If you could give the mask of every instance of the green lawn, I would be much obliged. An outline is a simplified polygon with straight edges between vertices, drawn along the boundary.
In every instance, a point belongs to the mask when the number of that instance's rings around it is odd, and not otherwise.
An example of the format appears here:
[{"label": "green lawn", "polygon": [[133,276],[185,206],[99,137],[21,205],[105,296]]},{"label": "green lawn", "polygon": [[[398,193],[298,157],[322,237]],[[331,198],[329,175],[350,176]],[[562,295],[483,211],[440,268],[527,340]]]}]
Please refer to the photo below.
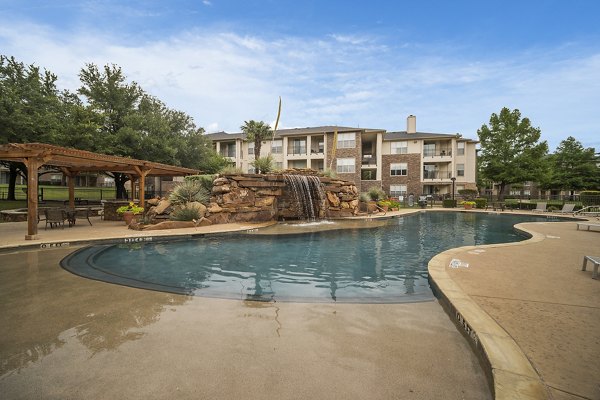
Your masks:
[{"label": "green lawn", "polygon": [[11,201],[5,200],[0,200],[0,211],[9,209],[26,208],[28,203],[24,200]]},{"label": "green lawn", "polygon": [[[101,188],[75,187],[75,197],[77,198],[89,200],[115,199],[116,195],[116,191],[115,188]],[[60,201],[68,199],[68,188],[63,186],[41,185],[39,188],[39,192],[42,196],[41,200],[58,200]],[[26,196],[26,185],[16,185],[15,196],[18,200],[25,200]],[[0,184],[0,199],[6,199],[8,190],[8,184]]]}]

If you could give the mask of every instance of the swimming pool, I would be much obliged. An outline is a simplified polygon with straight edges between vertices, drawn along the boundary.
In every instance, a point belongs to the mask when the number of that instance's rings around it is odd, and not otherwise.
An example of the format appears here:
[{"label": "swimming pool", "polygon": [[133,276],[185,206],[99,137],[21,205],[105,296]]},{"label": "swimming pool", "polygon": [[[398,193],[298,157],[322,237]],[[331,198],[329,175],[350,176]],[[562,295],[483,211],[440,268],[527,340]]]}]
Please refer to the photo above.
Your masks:
[{"label": "swimming pool", "polygon": [[337,222],[326,230],[306,233],[270,234],[268,229],[260,234],[226,234],[179,241],[89,246],[76,251],[61,261],[62,267],[76,274],[93,279],[135,287],[190,295],[260,300],[383,303],[411,302],[432,300],[433,296],[428,283],[427,263],[435,255],[447,249],[461,246],[521,241],[526,238],[514,230],[513,226],[520,222],[544,222],[550,220],[545,216],[503,215],[480,213],[438,212],[424,212],[383,221],[362,221],[348,230],[343,222]]}]

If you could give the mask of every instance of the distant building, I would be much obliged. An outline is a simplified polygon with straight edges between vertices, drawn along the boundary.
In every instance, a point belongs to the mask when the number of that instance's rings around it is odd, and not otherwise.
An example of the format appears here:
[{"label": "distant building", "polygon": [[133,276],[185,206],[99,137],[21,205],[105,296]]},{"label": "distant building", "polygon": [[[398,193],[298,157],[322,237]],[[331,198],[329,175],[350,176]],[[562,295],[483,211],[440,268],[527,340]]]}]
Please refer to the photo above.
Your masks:
[{"label": "distant building", "polygon": [[[401,197],[409,194],[450,195],[452,191],[452,178],[455,178],[455,191],[462,189],[476,189],[476,141],[464,138],[458,134],[426,133],[416,131],[416,116],[407,117],[407,131],[387,132],[381,129],[376,129],[330,126],[278,130],[273,140],[262,141],[261,156],[272,154],[276,169],[311,168],[320,171],[331,169],[342,179],[353,181],[362,192],[373,186],[379,186],[392,197]],[[245,141],[245,134],[220,132],[206,135],[213,143],[215,150],[228,159],[237,167],[248,173],[255,172],[250,163],[254,160],[254,143]]]}]

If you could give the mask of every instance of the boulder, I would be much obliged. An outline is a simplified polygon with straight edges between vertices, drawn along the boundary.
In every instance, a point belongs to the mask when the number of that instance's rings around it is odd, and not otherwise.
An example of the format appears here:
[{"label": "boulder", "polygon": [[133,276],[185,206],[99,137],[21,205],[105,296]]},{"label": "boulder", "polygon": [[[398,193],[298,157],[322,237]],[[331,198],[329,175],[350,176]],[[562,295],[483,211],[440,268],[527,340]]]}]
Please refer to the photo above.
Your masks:
[{"label": "boulder", "polygon": [[276,199],[272,196],[267,196],[269,197],[261,197],[255,198],[254,206],[259,207],[264,207],[273,205],[274,199]]},{"label": "boulder", "polygon": [[146,203],[150,206],[154,206],[158,205],[161,200],[160,198],[156,197],[157,198],[152,198],[146,201]]},{"label": "boulder", "polygon": [[213,182],[213,186],[218,186],[229,183],[229,179],[221,177],[220,178],[216,178]]},{"label": "boulder", "polygon": [[224,185],[217,186],[213,186],[212,190],[212,194],[217,194],[228,193],[232,190],[231,189],[230,185],[226,184],[222,184]]},{"label": "boulder", "polygon": [[142,230],[146,231],[149,230],[157,230],[174,229],[189,228],[197,226],[193,221],[164,221],[156,224],[144,226]]},{"label": "boulder", "polygon": [[222,212],[218,213],[209,215],[211,216],[205,217],[213,224],[223,224],[228,223],[230,218],[230,214],[225,212]]},{"label": "boulder", "polygon": [[171,202],[169,200],[165,199],[164,199],[162,200],[161,200],[154,210],[156,214],[162,214],[171,206]]},{"label": "boulder", "polygon": [[338,196],[331,192],[326,192],[326,195],[329,202],[333,207],[338,207],[340,204],[340,200],[338,197]]},{"label": "boulder", "polygon": [[208,207],[207,211],[212,214],[219,213],[223,210],[217,203],[211,202]]},{"label": "boulder", "polygon": [[196,226],[208,226],[212,225],[212,223],[209,219],[202,217],[200,220],[196,221]]}]

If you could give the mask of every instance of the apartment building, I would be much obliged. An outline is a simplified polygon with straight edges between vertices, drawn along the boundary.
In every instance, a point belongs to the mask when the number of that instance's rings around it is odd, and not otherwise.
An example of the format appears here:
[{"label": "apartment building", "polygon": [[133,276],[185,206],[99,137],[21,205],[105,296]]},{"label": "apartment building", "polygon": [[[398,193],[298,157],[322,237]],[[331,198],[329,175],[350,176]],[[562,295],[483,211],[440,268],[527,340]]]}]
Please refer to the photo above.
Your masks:
[{"label": "apartment building", "polygon": [[[328,126],[278,130],[272,140],[262,141],[261,156],[272,154],[276,169],[309,168],[321,171],[328,169],[334,170],[339,178],[352,181],[364,192],[374,185],[380,187],[392,197],[401,197],[409,194],[420,195],[451,195],[453,184],[455,191],[465,188],[476,189],[476,141],[463,138],[458,134],[426,133],[416,131],[416,116],[407,117],[407,127],[405,131],[390,132],[380,129]],[[254,143],[246,141],[243,133],[232,134],[220,132],[206,135],[212,140],[215,150],[227,158],[237,167],[246,172],[253,173]]]}]

